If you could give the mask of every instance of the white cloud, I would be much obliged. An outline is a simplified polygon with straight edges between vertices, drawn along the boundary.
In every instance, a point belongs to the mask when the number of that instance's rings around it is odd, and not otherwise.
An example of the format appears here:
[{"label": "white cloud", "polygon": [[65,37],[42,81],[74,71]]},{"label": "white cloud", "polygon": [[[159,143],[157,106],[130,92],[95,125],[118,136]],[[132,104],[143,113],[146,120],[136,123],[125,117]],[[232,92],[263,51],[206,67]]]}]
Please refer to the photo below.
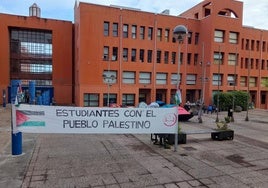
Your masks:
[{"label": "white cloud", "polygon": [[[68,20],[73,21],[73,11],[74,5],[76,0],[0,0],[0,12],[5,13],[21,15],[28,15],[29,8],[33,3],[37,3],[37,4],[41,9],[41,16],[46,18],[50,18]],[[201,2],[203,0],[81,0],[81,2],[88,2],[96,4],[109,5],[118,5],[141,9],[141,10],[155,13],[159,13],[166,9],[169,9],[171,15],[178,15],[183,12]],[[253,26],[256,28],[267,29],[268,31],[268,0],[240,0],[244,2],[243,23],[244,25]]]}]

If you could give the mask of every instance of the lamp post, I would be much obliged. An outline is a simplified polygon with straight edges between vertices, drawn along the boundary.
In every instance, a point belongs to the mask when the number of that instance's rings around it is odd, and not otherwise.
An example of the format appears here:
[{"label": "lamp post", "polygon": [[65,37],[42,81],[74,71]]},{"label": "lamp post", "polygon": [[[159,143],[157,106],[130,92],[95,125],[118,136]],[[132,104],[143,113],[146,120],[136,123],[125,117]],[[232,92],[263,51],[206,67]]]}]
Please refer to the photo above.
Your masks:
[{"label": "lamp post", "polygon": [[249,83],[250,79],[250,73],[251,59],[251,50],[249,50],[249,57],[247,65],[248,70],[247,81],[247,109],[246,114],[245,121],[249,121],[248,113],[249,109],[249,97],[250,93],[249,89],[250,85]]},{"label": "lamp post", "polygon": [[110,70],[109,72],[108,70],[108,73],[109,75],[105,74],[103,74],[103,79],[104,81],[107,85],[107,107],[111,106],[110,105],[110,88],[112,84],[115,79],[115,76],[114,75],[110,75]]},{"label": "lamp post", "polygon": [[218,86],[217,93],[217,109],[216,114],[217,112],[216,121],[217,122],[219,122],[219,113],[218,115],[219,109],[219,99],[220,85],[220,69],[221,57],[222,59],[221,54],[221,50],[219,45],[218,61],[218,75],[217,88]]},{"label": "lamp post", "polygon": [[[180,94],[180,87],[179,89],[180,83],[180,73],[181,55],[181,44],[182,44],[185,37],[188,33],[188,32],[187,28],[183,25],[178,25],[174,28],[173,33],[173,35],[176,40],[177,42],[178,40],[178,61],[177,78],[177,88],[176,86],[177,91],[176,94],[178,95]],[[178,139],[178,132],[176,132],[175,135],[175,144],[174,151],[178,150],[177,149]],[[179,107],[181,100],[182,99],[180,99],[176,101],[176,105]]]}]

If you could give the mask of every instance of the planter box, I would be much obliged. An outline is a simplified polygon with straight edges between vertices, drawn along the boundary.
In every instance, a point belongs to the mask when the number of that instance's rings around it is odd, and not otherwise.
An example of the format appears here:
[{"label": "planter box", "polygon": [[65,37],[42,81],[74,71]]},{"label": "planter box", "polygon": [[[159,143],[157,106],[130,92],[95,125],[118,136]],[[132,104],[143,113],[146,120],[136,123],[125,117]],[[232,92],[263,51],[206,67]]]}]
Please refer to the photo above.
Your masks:
[{"label": "planter box", "polygon": [[[184,133],[179,133],[178,136],[178,144],[186,144],[187,135]],[[175,142],[175,134],[168,134],[167,141],[169,142],[166,142],[170,145],[173,145]]]},{"label": "planter box", "polygon": [[214,140],[220,140],[218,141],[227,140],[233,140],[234,135],[234,131],[232,130],[221,130],[217,132],[212,132],[211,134],[211,138]]}]

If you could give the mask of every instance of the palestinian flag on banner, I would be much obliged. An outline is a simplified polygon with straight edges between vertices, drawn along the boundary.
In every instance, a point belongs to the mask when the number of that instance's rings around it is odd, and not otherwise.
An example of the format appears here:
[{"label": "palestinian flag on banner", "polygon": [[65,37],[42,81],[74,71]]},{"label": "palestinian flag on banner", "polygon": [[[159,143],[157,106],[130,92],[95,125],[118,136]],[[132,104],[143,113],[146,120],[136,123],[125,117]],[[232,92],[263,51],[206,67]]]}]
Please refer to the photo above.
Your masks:
[{"label": "palestinian flag on banner", "polygon": [[46,115],[44,111],[38,111],[22,110],[16,110],[16,125],[17,127],[22,126],[45,126],[45,122],[41,120],[43,118],[35,118],[35,120],[32,120],[31,117],[32,116],[38,117]]},{"label": "palestinian flag on banner", "polygon": [[175,96],[175,101],[176,105],[180,105],[182,102],[181,93],[180,89],[177,89]]}]

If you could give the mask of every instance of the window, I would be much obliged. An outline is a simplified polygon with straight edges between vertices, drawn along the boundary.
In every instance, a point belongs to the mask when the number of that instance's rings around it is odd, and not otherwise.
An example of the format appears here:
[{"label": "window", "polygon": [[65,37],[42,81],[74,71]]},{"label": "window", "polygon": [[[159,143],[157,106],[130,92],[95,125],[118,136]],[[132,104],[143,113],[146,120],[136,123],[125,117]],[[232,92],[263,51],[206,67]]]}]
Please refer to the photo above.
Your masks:
[{"label": "window", "polygon": [[245,87],[246,85],[246,80],[247,80],[245,76],[241,76],[240,79],[240,85],[241,87]]},{"label": "window", "polygon": [[128,38],[128,26],[129,25],[125,24],[123,26],[123,38]]},{"label": "window", "polygon": [[261,91],[261,104],[266,104],[266,92],[265,91]]},{"label": "window", "polygon": [[125,71],[123,73],[123,78],[122,82],[125,84],[135,84],[135,72]]},{"label": "window", "polygon": [[98,107],[99,105],[99,94],[85,93],[84,94],[84,107]]},{"label": "window", "polygon": [[212,85],[217,86],[218,85],[222,85],[222,75],[220,74],[213,74],[213,76]]},{"label": "window", "polygon": [[157,52],[157,63],[161,63],[161,51],[159,49]]},{"label": "window", "polygon": [[144,40],[145,38],[145,27],[144,26],[140,26],[140,39]]},{"label": "window", "polygon": [[188,32],[187,39],[188,37],[188,44],[191,44],[192,40],[192,32]]},{"label": "window", "polygon": [[198,54],[194,54],[194,65],[197,65],[198,63]]},{"label": "window", "polygon": [[199,41],[199,33],[195,33],[195,45],[198,45]]},{"label": "window", "polygon": [[140,54],[139,52],[140,57],[139,55],[140,59],[139,57],[140,62],[144,62],[144,52],[145,50],[144,49],[140,49]]},{"label": "window", "polygon": [[266,87],[265,83],[267,83],[268,81],[268,77],[262,77],[261,80],[261,87]]},{"label": "window", "polygon": [[233,75],[228,74],[227,78],[227,82],[229,86],[234,86],[236,85],[235,81],[236,83],[235,76],[236,75],[231,74]]},{"label": "window", "polygon": [[53,49],[52,40],[52,31],[24,29],[20,28],[9,28],[10,33],[9,46],[10,54],[9,52],[10,74],[10,79],[16,79],[22,76],[25,82],[29,82],[29,80],[35,80],[38,86],[42,85],[51,86],[52,84],[52,75],[53,67],[52,58],[53,54],[52,47]]},{"label": "window", "polygon": [[134,106],[135,104],[135,94],[123,94],[122,97],[122,105],[125,106]]},{"label": "window", "polygon": [[168,64],[169,58],[169,53],[170,52],[166,51],[164,53],[164,63],[167,64]]},{"label": "window", "polygon": [[151,73],[149,72],[140,72],[139,77],[139,83],[142,84],[151,84]]},{"label": "window", "polygon": [[229,43],[233,44],[237,44],[238,42],[238,33],[236,32],[230,32],[229,35]]},{"label": "window", "polygon": [[165,29],[165,42],[169,42],[169,36],[170,30],[169,29]]},{"label": "window", "polygon": [[132,49],[131,52],[131,61],[134,62],[136,61],[136,49]]},{"label": "window", "polygon": [[237,59],[236,54],[232,53],[231,53],[229,54],[228,55],[228,65],[236,65]]},{"label": "window", "polygon": [[214,41],[217,42],[222,43],[224,40],[224,31],[220,30],[215,30],[214,33]]},{"label": "window", "polygon": [[223,53],[215,52],[214,53],[214,64],[223,64]]},{"label": "window", "polygon": [[147,62],[150,63],[152,62],[152,50],[148,50],[147,53]]},{"label": "window", "polygon": [[153,38],[153,29],[154,28],[150,27],[148,29],[148,40],[152,40]]},{"label": "window", "polygon": [[104,36],[109,36],[109,22],[104,22]]},{"label": "window", "polygon": [[123,61],[128,61],[128,48],[123,48]]},{"label": "window", "polygon": [[171,64],[176,64],[176,52],[172,52],[172,59]]},{"label": "window", "polygon": [[156,76],[156,84],[167,84],[167,73],[157,73]]},{"label": "window", "polygon": [[113,61],[117,61],[118,59],[118,47],[113,47],[112,60]]},{"label": "window", "polygon": [[[178,79],[178,74],[176,74],[172,73],[171,76],[171,84],[173,85],[177,85]],[[179,83],[181,83],[181,73],[179,76]]]},{"label": "window", "polygon": [[192,54],[191,53],[187,53],[187,64],[190,65],[191,63],[191,56]]},{"label": "window", "polygon": [[159,28],[157,30],[157,39],[158,41],[162,41],[162,30],[163,29]]},{"label": "window", "polygon": [[249,82],[249,87],[256,87],[257,83],[257,78],[255,77],[250,77]]},{"label": "window", "polygon": [[137,37],[137,26],[136,25],[132,25],[132,39],[136,39]]},{"label": "window", "polygon": [[113,35],[114,37],[118,37],[118,23],[113,23]]},{"label": "window", "polygon": [[117,95],[115,94],[109,93],[109,103],[108,102],[108,94],[104,94],[103,97],[103,106],[107,106],[109,104],[109,105],[114,104],[118,103],[117,102]]},{"label": "window", "polygon": [[109,47],[108,46],[104,46],[103,53],[103,59],[104,61],[108,61],[109,59]]},{"label": "window", "polygon": [[194,74],[187,74],[186,79],[186,84],[189,85],[195,85],[196,83],[196,75]]}]

